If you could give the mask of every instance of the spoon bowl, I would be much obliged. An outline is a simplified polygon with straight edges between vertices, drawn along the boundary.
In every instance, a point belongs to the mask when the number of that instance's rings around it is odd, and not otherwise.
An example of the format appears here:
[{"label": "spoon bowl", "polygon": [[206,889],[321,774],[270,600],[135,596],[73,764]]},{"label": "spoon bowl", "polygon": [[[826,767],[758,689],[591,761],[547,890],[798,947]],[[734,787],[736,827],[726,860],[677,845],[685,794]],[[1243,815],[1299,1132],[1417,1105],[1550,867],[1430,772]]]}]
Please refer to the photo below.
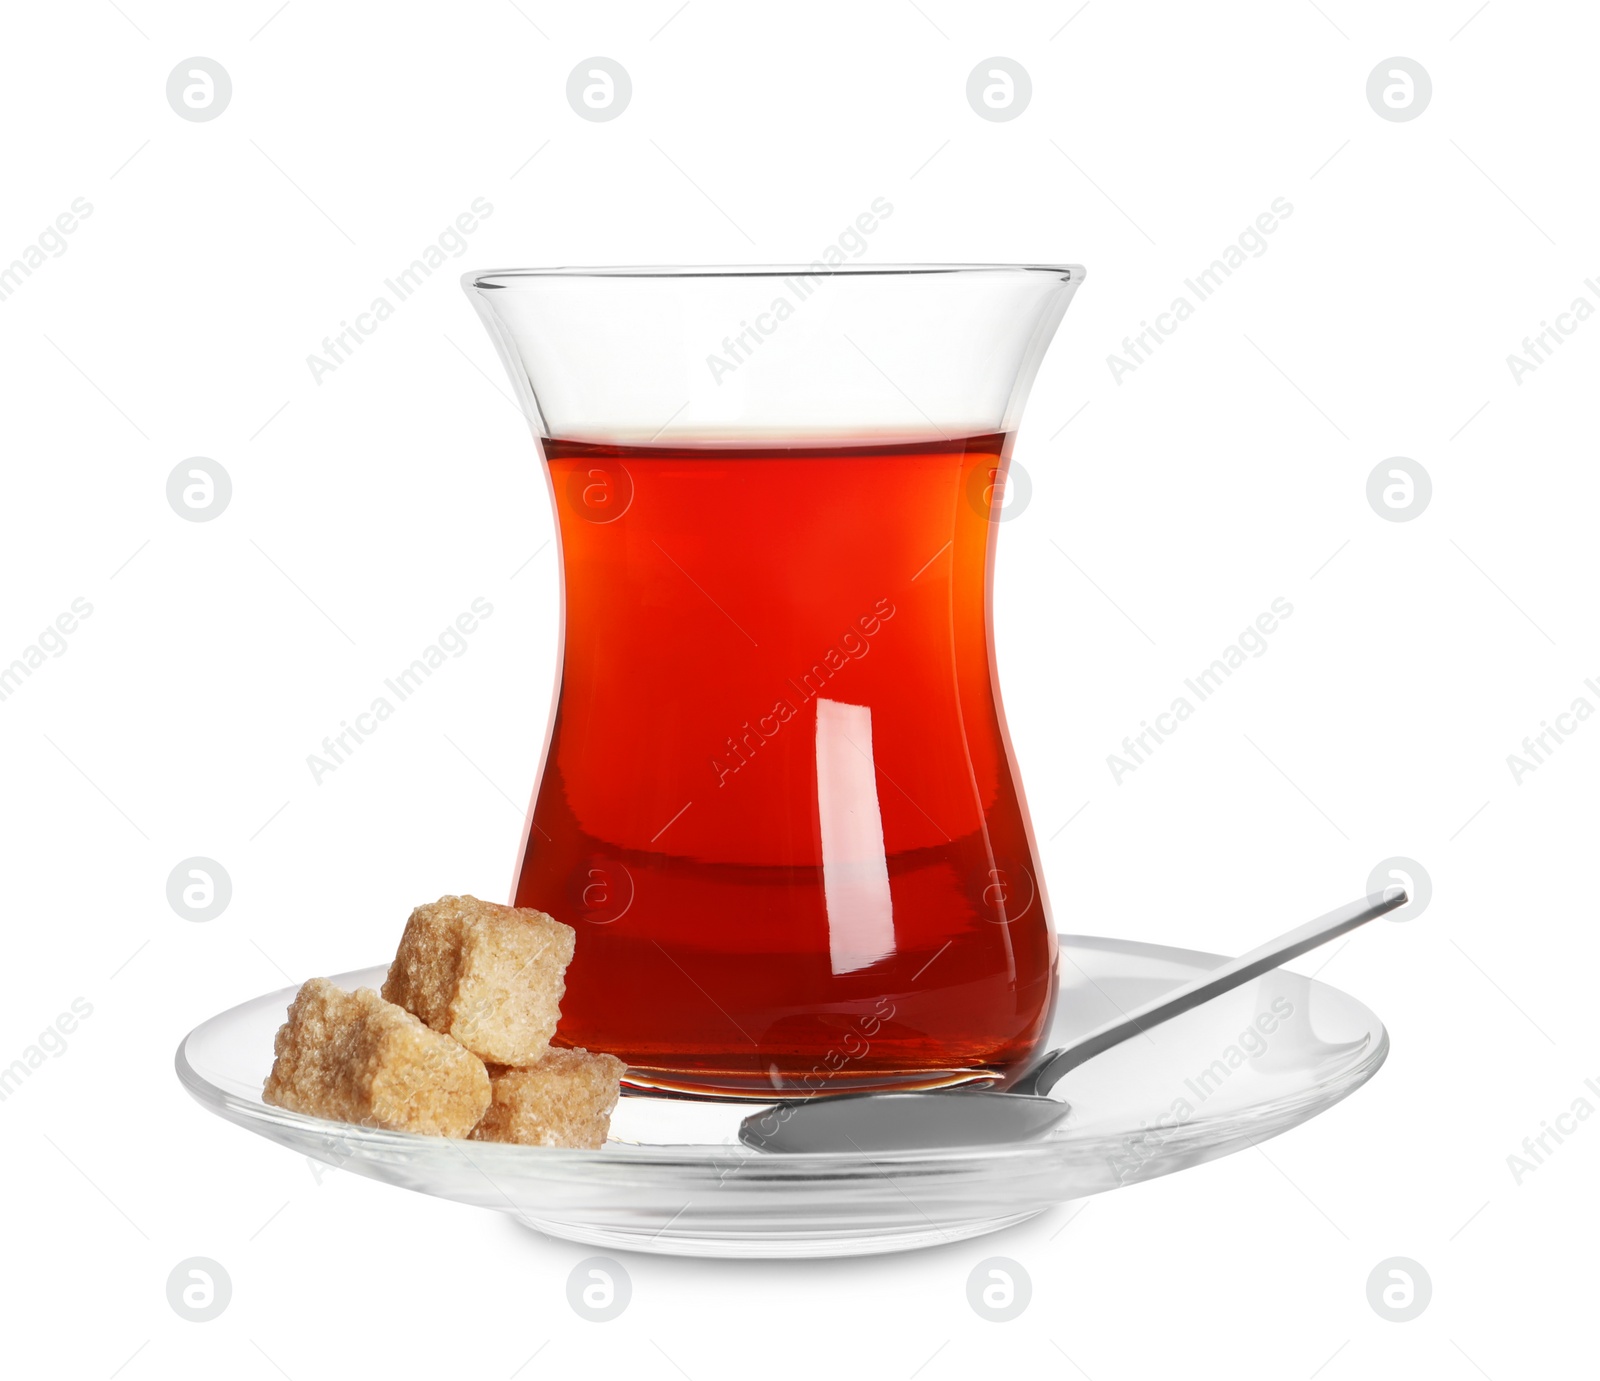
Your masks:
[{"label": "spoon bowl", "polygon": [[1072,1108],[1063,1100],[991,1090],[845,1094],[803,1104],[786,1103],[745,1119],[740,1131],[740,1142],[754,1149],[790,1153],[814,1152],[927,1150],[932,1147],[976,1147],[1008,1144],[1044,1134],[1066,1118]]}]

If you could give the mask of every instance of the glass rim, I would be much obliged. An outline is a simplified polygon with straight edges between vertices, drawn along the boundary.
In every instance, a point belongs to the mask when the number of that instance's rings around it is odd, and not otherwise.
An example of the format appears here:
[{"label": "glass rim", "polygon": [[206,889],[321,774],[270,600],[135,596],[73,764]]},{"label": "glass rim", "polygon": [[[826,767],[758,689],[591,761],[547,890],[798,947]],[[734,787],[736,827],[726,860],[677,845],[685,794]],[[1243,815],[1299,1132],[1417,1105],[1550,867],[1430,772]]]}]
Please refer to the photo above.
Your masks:
[{"label": "glass rim", "polygon": [[501,289],[513,286],[520,280],[552,278],[760,278],[781,279],[797,275],[871,277],[926,275],[1038,274],[1055,276],[1065,283],[1080,283],[1087,274],[1083,266],[1075,263],[1051,264],[1021,263],[995,264],[965,263],[844,264],[828,266],[815,262],[804,264],[764,265],[569,266],[483,269],[464,272],[461,281],[464,289]]}]

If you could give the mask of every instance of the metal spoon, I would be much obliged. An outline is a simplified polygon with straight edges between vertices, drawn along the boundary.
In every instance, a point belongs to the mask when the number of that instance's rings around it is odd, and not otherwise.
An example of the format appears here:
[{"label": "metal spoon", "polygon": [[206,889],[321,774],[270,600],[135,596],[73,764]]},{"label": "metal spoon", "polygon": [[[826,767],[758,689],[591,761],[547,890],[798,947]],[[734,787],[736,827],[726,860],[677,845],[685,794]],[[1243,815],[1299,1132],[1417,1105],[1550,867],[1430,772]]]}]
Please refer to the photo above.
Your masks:
[{"label": "metal spoon", "polygon": [[776,1153],[921,1150],[1009,1143],[1045,1132],[1066,1117],[1071,1105],[1046,1096],[1065,1073],[1136,1035],[1208,1001],[1407,903],[1406,890],[1398,888],[1364,897],[1275,938],[1264,945],[1099,1026],[1067,1046],[1049,1052],[1007,1090],[863,1093],[818,1097],[780,1104],[743,1119],[740,1141],[755,1149]]}]

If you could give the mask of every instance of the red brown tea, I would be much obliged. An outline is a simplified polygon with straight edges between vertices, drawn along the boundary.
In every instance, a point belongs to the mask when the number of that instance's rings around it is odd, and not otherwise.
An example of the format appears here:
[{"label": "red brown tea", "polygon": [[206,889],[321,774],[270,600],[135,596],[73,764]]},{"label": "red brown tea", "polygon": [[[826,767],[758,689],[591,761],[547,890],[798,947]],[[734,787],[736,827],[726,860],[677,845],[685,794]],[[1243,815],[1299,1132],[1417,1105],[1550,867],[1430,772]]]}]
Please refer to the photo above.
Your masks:
[{"label": "red brown tea", "polygon": [[1015,1071],[1046,1029],[1054,994],[1055,938],[1000,704],[987,619],[996,524],[1010,437],[990,434],[934,444],[807,447],[629,447],[544,440],[564,559],[565,652],[539,789],[528,824],[514,901],[547,910],[579,930],[562,1009],[561,1042],[619,1054],[642,1086],[752,1093],[946,1082]]}]

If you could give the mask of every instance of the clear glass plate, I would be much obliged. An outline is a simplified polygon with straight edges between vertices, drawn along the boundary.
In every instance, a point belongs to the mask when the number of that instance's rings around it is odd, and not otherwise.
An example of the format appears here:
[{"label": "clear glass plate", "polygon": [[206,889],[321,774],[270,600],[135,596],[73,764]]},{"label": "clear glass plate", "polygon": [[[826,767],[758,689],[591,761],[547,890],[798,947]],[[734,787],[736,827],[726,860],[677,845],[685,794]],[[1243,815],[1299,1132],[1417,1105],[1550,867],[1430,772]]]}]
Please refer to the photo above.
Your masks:
[{"label": "clear glass plate", "polygon": [[[1388,1035],[1373,1012],[1336,988],[1278,969],[1089,1062],[1063,1079],[1053,1094],[1073,1105],[1066,1120],[1042,1138],[997,1147],[879,1154],[766,1155],[740,1146],[737,1126],[762,1104],[624,1096],[612,1122],[612,1140],[599,1152],[452,1141],[311,1118],[262,1104],[259,1092],[272,1060],[273,1036],[295,991],[286,987],[206,1020],[183,1040],[175,1058],[180,1081],[203,1105],[224,1118],[316,1160],[406,1188],[505,1212],[551,1236],[615,1248],[673,1254],[745,1257],[836,1256],[908,1249],[993,1232],[1064,1202],[1204,1163],[1286,1131],[1342,1099],[1375,1073],[1388,1053]],[[1050,1044],[1057,1044],[1224,962],[1219,956],[1122,940],[1061,936],[1061,991]],[[332,976],[344,988],[381,986],[385,967]]]}]

